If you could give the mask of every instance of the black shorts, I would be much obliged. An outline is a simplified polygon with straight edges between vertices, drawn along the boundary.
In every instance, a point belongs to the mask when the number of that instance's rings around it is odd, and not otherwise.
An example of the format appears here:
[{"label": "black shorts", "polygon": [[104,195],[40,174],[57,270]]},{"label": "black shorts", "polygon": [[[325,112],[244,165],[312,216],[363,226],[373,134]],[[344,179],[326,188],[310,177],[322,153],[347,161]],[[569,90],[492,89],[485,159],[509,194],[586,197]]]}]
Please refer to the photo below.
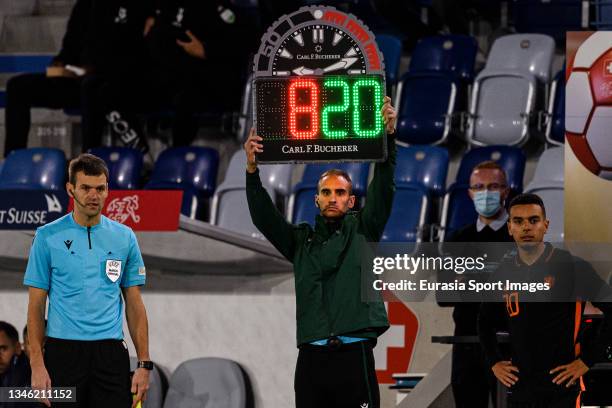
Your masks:
[{"label": "black shorts", "polygon": [[116,340],[83,341],[48,338],[45,344],[44,361],[51,380],[52,387],[76,387],[77,403],[64,403],[54,402],[51,407],[82,408],[131,408],[132,402],[129,357],[127,347],[124,341]]}]

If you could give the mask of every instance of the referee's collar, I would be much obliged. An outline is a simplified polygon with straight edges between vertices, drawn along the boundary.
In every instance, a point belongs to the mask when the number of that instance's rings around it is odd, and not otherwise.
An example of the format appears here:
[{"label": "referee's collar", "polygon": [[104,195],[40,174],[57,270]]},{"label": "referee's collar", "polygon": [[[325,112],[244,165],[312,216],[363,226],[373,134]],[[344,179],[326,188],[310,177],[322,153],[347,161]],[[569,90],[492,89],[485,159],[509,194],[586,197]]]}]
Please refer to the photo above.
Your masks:
[{"label": "referee's collar", "polygon": [[[87,229],[87,227],[82,225],[78,224],[74,218],[74,209],[72,212],[68,214],[69,216],[70,222],[75,226],[80,228]],[[102,215],[101,214],[100,221],[96,224],[91,226],[89,230],[95,230],[102,227],[102,225],[105,221],[106,216]]]}]

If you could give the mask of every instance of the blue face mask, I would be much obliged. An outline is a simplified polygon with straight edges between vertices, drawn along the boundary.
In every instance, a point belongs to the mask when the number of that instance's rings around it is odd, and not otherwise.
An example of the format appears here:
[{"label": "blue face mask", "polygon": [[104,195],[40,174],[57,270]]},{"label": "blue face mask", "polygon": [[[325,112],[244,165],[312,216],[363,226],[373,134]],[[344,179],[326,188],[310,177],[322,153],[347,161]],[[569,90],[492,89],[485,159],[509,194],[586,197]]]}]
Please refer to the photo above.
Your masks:
[{"label": "blue face mask", "polygon": [[501,199],[499,191],[495,191],[483,190],[474,193],[474,203],[477,213],[485,217],[490,217],[497,213],[501,206]]}]

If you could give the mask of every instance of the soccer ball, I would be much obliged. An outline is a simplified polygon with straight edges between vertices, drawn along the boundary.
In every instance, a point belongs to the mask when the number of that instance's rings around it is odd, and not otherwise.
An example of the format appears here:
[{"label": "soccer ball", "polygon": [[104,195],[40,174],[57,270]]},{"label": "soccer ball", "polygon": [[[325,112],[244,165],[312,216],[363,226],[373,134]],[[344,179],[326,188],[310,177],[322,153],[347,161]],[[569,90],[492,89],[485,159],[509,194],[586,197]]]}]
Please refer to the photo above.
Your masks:
[{"label": "soccer ball", "polygon": [[573,63],[567,70],[565,127],[567,139],[574,153],[581,163],[592,173],[608,180],[612,180],[612,32],[599,31],[594,33],[583,42],[577,50]]}]

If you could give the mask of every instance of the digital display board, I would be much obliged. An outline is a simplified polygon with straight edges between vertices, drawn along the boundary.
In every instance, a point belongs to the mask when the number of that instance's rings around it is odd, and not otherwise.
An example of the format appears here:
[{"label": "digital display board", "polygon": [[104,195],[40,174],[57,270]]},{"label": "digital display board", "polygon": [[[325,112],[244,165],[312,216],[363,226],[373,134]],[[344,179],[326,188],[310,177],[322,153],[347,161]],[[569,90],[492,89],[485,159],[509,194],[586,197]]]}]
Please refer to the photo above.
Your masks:
[{"label": "digital display board", "polygon": [[360,161],[383,160],[386,155],[386,142],[383,118],[380,112],[385,92],[384,64],[373,34],[355,17],[328,6],[306,6],[291,14],[283,16],[268,29],[254,62],[253,99],[253,122],[257,134],[263,138],[263,152],[256,155],[260,163],[335,161]]}]

